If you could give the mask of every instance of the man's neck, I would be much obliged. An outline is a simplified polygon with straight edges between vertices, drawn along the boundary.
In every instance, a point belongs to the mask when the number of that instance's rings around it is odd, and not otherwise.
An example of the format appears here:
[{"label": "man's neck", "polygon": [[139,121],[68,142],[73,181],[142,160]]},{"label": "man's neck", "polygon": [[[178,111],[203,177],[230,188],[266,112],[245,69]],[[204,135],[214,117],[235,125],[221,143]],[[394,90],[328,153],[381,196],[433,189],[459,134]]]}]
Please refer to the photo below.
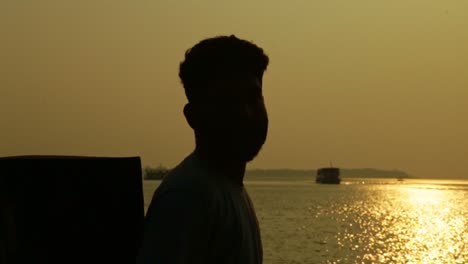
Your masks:
[{"label": "man's neck", "polygon": [[233,180],[243,186],[243,181],[245,173],[246,167],[246,162],[237,161],[225,158],[223,155],[215,154],[205,151],[201,147],[196,147],[194,154],[207,166],[217,172]]}]

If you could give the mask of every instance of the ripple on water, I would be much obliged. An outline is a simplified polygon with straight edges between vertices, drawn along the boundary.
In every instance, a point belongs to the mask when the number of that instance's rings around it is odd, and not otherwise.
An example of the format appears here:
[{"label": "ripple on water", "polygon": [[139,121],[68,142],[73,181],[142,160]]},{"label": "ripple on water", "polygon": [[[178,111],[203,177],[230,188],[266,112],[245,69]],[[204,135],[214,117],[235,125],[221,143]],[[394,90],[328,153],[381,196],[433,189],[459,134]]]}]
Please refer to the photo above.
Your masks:
[{"label": "ripple on water", "polygon": [[445,186],[414,184],[355,184],[335,186],[325,186],[309,184],[301,186],[271,185],[267,186],[252,186],[248,188],[254,201],[260,219],[265,252],[265,263],[282,263],[277,261],[286,259],[302,263],[468,263],[468,232],[467,228],[468,206],[466,186]]},{"label": "ripple on water", "polygon": [[463,263],[468,260],[468,251],[464,245],[468,243],[466,223],[466,203],[463,199],[462,193],[450,192],[445,189],[431,188],[379,188],[369,191],[362,197],[354,197],[353,201],[346,203],[341,206],[336,206],[333,213],[342,217],[348,224],[337,235],[337,239],[341,248],[350,251],[358,251],[364,254],[356,257],[365,261],[387,263],[458,263]]}]

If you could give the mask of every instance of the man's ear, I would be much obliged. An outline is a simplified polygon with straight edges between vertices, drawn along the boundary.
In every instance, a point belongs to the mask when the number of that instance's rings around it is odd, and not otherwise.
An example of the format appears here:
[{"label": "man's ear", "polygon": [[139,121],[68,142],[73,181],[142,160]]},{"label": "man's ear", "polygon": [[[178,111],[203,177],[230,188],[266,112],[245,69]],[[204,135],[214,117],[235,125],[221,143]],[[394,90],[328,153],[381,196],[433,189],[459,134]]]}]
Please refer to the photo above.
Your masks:
[{"label": "man's ear", "polygon": [[197,126],[196,125],[196,119],[193,107],[190,103],[187,103],[184,107],[183,112],[186,119],[191,128],[195,130]]}]

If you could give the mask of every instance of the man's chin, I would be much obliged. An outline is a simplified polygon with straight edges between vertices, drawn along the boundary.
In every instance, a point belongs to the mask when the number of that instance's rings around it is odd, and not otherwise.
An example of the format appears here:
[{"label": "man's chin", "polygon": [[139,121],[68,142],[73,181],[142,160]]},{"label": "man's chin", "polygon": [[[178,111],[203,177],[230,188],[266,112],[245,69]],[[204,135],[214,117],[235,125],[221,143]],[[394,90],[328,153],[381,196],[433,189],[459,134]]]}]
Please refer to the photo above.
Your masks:
[{"label": "man's chin", "polygon": [[246,163],[251,161],[255,159],[259,153],[261,149],[261,146],[260,148],[253,150],[249,151],[245,151],[241,153],[239,153],[238,157],[241,161],[246,162]]}]

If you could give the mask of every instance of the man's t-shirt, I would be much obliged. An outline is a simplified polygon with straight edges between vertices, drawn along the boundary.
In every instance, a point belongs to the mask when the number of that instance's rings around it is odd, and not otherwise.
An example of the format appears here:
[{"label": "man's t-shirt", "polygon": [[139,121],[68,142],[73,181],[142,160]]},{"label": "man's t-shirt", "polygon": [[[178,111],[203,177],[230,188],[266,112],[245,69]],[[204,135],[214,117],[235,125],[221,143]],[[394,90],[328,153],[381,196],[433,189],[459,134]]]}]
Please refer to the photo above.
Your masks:
[{"label": "man's t-shirt", "polygon": [[242,183],[236,182],[224,175],[220,175],[203,164],[195,154],[191,154],[166,176],[154,194],[146,216],[143,243],[136,263],[174,264],[181,263],[194,263],[257,264],[262,263],[262,246],[258,222],[250,199]]}]

